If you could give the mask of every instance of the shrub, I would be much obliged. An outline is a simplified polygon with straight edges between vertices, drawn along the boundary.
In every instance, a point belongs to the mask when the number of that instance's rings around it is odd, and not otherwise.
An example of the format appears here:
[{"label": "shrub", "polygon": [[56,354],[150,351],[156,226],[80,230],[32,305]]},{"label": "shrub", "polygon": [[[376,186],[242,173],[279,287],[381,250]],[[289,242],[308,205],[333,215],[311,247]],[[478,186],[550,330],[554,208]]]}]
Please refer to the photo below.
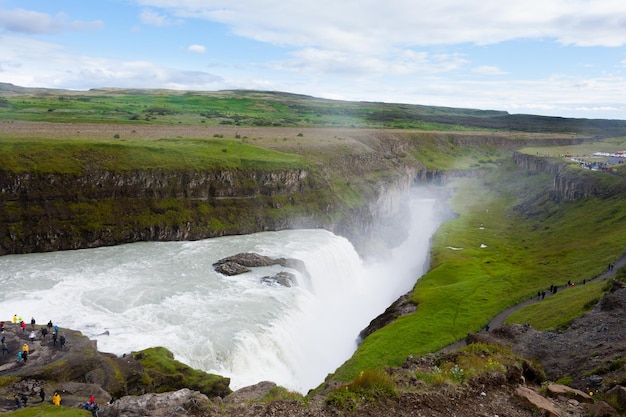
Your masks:
[{"label": "shrub", "polygon": [[363,401],[367,401],[371,402],[383,398],[397,398],[399,395],[394,381],[384,370],[367,370],[361,372],[353,381],[346,385],[340,387],[325,398],[327,403],[343,409],[353,411]]},{"label": "shrub", "polygon": [[441,385],[447,383],[462,383],[466,378],[466,371],[457,364],[450,362],[445,362],[438,366],[434,366],[430,372],[420,372],[416,373],[416,378],[435,385]]},{"label": "shrub", "polygon": [[200,392],[210,397],[218,396],[222,397],[232,392],[228,386],[230,380],[217,375],[209,374],[192,368],[174,359],[173,354],[168,350],[162,347],[156,347],[147,349],[133,353],[133,358],[142,365],[144,372],[142,381],[145,386],[150,387],[156,392],[161,392],[174,391],[183,388],[189,388]]},{"label": "shrub", "polygon": [[557,380],[556,383],[558,384],[565,385],[569,386],[572,382],[573,380],[572,376],[568,375],[565,375]]},{"label": "shrub", "polygon": [[305,403],[305,398],[301,394],[287,390],[285,387],[276,386],[271,388],[267,395],[266,395],[259,401],[263,402],[284,401],[297,401]]}]

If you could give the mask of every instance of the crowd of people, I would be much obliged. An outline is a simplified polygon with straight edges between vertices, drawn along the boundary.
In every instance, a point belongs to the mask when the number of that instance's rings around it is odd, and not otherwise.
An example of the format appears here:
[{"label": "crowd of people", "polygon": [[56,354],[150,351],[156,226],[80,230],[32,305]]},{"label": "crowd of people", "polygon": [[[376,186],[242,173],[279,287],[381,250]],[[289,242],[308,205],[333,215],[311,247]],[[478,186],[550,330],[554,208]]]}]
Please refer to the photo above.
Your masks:
[{"label": "crowd of people", "polygon": [[[37,323],[34,317],[30,321],[30,332],[27,340],[17,349],[17,363],[24,366],[27,362],[30,354],[31,347],[35,345],[35,341],[39,339],[42,346],[46,342],[59,349],[66,349],[67,339],[65,333],[60,331],[59,326],[54,324],[51,320],[37,331]],[[0,340],[2,348],[2,356],[11,354],[11,350],[6,336],[6,331],[8,323],[5,321],[0,321]],[[21,333],[26,334],[28,327],[22,317],[15,314],[12,320],[13,325],[16,330],[16,334]],[[16,408],[21,408],[27,405],[29,398],[28,394],[20,393],[16,393],[14,398]],[[88,403],[85,404],[85,409],[91,411],[93,416],[97,416],[98,407],[92,395]],[[51,402],[54,406],[61,406],[61,397],[58,392],[54,392]],[[39,391],[41,402],[45,401],[45,392],[42,386]],[[50,340],[46,337],[51,334]]]},{"label": "crowd of people", "polygon": [[[34,345],[38,332],[41,336],[41,345],[47,340],[47,335],[51,332],[52,345],[61,348],[65,348],[67,340],[65,333],[60,333],[59,325],[54,325],[51,320],[36,333],[36,321],[34,317],[30,320],[31,330],[28,338],[31,343],[25,342],[17,353],[17,362],[22,364],[27,361],[30,349],[30,345]],[[0,340],[2,348],[2,355],[10,354],[9,346],[5,336],[6,321],[0,321],[0,333],[2,336]],[[12,321],[14,326],[19,326],[22,333],[26,333],[27,326],[22,317],[15,314]]]},{"label": "crowd of people", "polygon": [[[97,402],[96,404],[95,396],[91,395],[89,399],[84,405],[84,409],[90,411],[93,417],[97,417],[99,409]],[[14,398],[15,400],[15,405],[16,409],[26,407],[29,399],[29,396],[25,394],[15,394]],[[61,397],[59,393],[55,391],[51,401],[54,406],[61,406]],[[45,392],[43,386],[39,392],[42,404],[45,400]]]}]

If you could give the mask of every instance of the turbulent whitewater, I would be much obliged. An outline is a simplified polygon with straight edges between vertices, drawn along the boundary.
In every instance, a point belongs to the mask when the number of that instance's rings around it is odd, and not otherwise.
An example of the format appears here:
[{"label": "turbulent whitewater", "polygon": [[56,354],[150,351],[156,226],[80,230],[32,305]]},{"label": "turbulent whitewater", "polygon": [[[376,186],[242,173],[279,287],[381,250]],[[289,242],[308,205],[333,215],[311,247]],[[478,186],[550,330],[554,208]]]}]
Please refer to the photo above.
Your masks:
[{"label": "turbulent whitewater", "polygon": [[[0,296],[0,318],[10,320],[16,313],[28,323],[33,316],[39,324],[52,321],[60,326],[75,329],[98,342],[98,350],[119,354],[161,345],[172,351],[177,359],[195,368],[230,377],[232,390],[267,379],[302,393],[318,385],[355,352],[357,334],[398,297],[409,290],[424,271],[431,237],[438,225],[433,199],[414,199],[412,203],[412,219],[407,221],[411,236],[382,263],[366,264],[360,258],[349,241],[324,230],[293,230],[227,237],[190,242],[148,242],[93,249],[0,257],[0,280],[3,290]],[[255,268],[251,273],[230,277],[217,274],[211,266],[216,260],[242,252],[253,252],[272,257],[297,258],[305,263],[309,276],[278,266]],[[264,283],[261,278],[284,270],[296,275],[296,285],[289,287]]]}]

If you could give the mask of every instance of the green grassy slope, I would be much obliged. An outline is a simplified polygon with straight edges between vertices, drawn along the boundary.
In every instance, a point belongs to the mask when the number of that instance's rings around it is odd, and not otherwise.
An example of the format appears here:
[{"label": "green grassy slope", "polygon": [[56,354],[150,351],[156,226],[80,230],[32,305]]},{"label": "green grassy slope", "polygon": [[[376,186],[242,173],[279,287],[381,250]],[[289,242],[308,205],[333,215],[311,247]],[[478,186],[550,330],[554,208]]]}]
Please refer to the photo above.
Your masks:
[{"label": "green grassy slope", "polygon": [[604,200],[592,199],[559,203],[547,200],[544,190],[550,186],[551,178],[543,175],[530,175],[505,162],[501,167],[484,178],[460,180],[450,185],[456,190],[451,203],[459,217],[444,224],[433,239],[431,270],[417,281],[412,298],[418,305],[416,312],[402,318],[367,337],[353,357],[340,367],[334,377],[341,380],[351,380],[363,369],[401,365],[408,356],[435,351],[464,337],[467,333],[478,331],[495,315],[506,308],[528,298],[553,284],[563,285],[569,280],[578,282],[597,275],[625,251],[626,245],[626,202],[619,196]]},{"label": "green grassy slope", "polygon": [[273,169],[302,168],[310,165],[303,157],[245,144],[239,141],[219,139],[163,139],[155,141],[117,141],[99,142],[88,140],[51,140],[39,139],[25,140],[6,138],[0,138],[0,158],[3,170],[13,172],[36,171],[40,173],[81,173],[85,168],[118,171],[152,169],[191,170],[230,169]]}]

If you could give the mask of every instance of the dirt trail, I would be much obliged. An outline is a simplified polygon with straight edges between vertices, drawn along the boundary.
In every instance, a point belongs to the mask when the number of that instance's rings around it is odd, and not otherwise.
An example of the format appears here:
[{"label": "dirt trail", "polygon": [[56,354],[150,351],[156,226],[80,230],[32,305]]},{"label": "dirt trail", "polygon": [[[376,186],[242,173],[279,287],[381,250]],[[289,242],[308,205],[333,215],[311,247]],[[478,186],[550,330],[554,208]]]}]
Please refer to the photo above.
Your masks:
[{"label": "dirt trail", "polygon": [[[537,296],[508,308],[492,318],[488,325],[490,330],[497,328],[502,326],[507,318],[514,312],[524,307],[540,302],[541,300]],[[588,283],[606,279],[614,276],[617,270],[626,265],[626,251],[621,257],[614,262],[612,268],[608,268],[601,274],[593,278],[584,280]],[[466,344],[465,339],[463,339],[442,349],[441,351],[446,352],[458,349],[467,345]],[[567,285],[563,286],[557,288],[557,292],[568,289]],[[545,296],[547,298],[554,294],[547,292]],[[577,283],[573,283],[578,285],[583,284],[583,280]]]}]

